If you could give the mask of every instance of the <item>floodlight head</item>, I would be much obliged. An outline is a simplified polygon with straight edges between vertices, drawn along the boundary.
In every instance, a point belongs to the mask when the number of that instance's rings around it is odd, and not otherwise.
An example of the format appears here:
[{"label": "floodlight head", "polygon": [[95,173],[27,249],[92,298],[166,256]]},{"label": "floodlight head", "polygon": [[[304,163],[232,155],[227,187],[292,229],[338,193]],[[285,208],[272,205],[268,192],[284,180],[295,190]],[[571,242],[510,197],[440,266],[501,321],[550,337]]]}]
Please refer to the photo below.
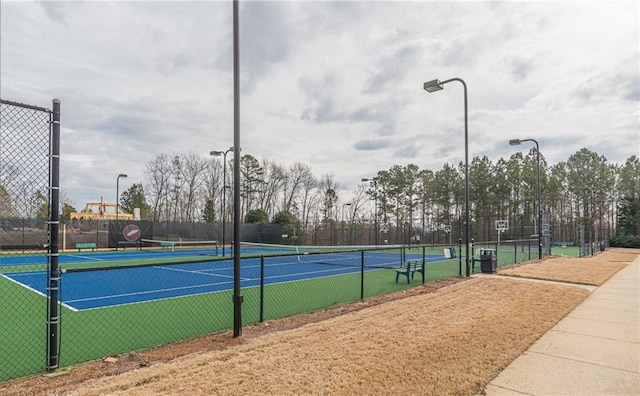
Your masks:
[{"label": "floodlight head", "polygon": [[210,151],[210,155],[213,156],[218,156],[223,155],[223,152],[221,151]]},{"label": "floodlight head", "polygon": [[521,144],[521,140],[519,139],[512,139],[508,141],[511,146],[519,145]]},{"label": "floodlight head", "polygon": [[363,182],[367,182],[371,180],[368,178],[362,178],[361,181]]},{"label": "floodlight head", "polygon": [[436,79],[424,83],[423,87],[425,91],[429,92],[430,93],[438,91],[443,89],[443,84],[437,79]]}]

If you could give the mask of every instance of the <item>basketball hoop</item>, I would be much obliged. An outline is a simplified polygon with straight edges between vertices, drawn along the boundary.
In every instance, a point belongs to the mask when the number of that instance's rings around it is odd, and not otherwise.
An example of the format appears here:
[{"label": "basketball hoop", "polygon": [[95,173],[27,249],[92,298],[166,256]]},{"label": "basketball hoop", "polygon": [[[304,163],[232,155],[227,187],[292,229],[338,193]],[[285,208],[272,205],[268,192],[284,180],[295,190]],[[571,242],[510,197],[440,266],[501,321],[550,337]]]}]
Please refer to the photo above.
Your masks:
[{"label": "basketball hoop", "polygon": [[495,229],[500,233],[505,231],[509,229],[509,227],[508,220],[496,220],[495,223]]},{"label": "basketball hoop", "polygon": [[500,239],[501,233],[507,230],[508,230],[508,220],[496,220],[495,223],[495,228],[497,232],[497,236],[498,244],[497,250],[499,253],[500,249]]}]

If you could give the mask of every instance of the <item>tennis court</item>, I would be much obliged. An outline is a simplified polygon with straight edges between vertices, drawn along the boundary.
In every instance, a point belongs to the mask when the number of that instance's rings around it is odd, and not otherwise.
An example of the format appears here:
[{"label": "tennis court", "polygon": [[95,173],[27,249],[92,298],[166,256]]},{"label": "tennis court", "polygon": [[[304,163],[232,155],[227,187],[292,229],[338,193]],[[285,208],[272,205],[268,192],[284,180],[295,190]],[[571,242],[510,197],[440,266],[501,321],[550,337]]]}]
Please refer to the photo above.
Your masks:
[{"label": "tennis court", "polygon": [[[168,245],[163,248],[155,248],[123,250],[115,251],[78,252],[60,253],[58,256],[59,265],[71,264],[90,263],[97,264],[111,262],[120,262],[152,259],[152,260],[175,259],[180,257],[201,256],[212,256],[217,257],[219,253],[218,245],[198,246],[195,247],[186,245],[184,247],[175,245]],[[12,254],[12,255],[0,255],[0,267],[16,267],[46,264],[46,256],[43,254]]]},{"label": "tennis court", "polygon": [[[233,286],[233,260],[229,259],[191,263],[160,264],[131,267],[117,265],[108,268],[74,269],[63,264],[74,264],[89,261],[107,263],[122,260],[149,259],[150,252],[135,252],[89,253],[79,255],[67,254],[59,256],[62,267],[61,303],[70,310],[79,311],[175,298],[231,290]],[[348,252],[306,254],[279,256],[268,256],[262,264],[260,258],[245,258],[241,260],[240,282],[242,288],[335,276],[357,273],[361,271],[373,271],[399,267],[402,257],[406,259],[422,259],[422,253],[405,253],[390,251],[352,251]],[[24,271],[1,274],[5,278],[46,297],[47,271]],[[175,252],[153,252],[154,259],[170,258],[175,257]],[[426,255],[426,263],[447,260],[441,255]],[[250,254],[265,253],[257,247],[246,249]]]}]

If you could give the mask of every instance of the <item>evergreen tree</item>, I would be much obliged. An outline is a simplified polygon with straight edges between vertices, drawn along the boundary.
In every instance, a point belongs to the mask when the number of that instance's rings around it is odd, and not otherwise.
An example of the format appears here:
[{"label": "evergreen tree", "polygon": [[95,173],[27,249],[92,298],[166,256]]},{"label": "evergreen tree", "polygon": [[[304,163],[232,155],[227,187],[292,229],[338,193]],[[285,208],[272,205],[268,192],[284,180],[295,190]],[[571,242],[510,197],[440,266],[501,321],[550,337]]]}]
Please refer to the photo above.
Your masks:
[{"label": "evergreen tree", "polygon": [[213,200],[209,199],[207,199],[204,209],[202,217],[202,220],[208,223],[214,222],[216,220],[215,215],[215,211],[214,204]]},{"label": "evergreen tree", "polygon": [[267,213],[263,210],[259,209],[253,209],[255,210],[250,210],[247,214],[245,218],[245,222],[248,223],[268,223],[268,217]]},{"label": "evergreen tree", "polygon": [[142,183],[135,183],[127,190],[122,193],[120,199],[119,211],[123,213],[133,214],[134,208],[140,208],[140,215],[141,219],[149,219],[150,208],[146,201],[144,190]]}]

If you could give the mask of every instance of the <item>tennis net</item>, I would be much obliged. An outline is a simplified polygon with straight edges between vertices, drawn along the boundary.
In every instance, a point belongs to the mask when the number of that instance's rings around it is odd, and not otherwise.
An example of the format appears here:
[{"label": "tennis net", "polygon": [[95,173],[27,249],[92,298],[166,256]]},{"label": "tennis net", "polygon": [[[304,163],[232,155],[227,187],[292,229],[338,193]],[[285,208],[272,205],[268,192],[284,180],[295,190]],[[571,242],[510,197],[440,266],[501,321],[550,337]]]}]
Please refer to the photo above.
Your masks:
[{"label": "tennis net", "polygon": [[242,257],[261,256],[268,257],[271,263],[278,261],[290,263],[295,262],[306,264],[320,264],[356,267],[397,268],[404,261],[404,246],[400,245],[370,246],[359,245],[355,246],[298,246],[243,242],[240,245]]},{"label": "tennis net", "polygon": [[159,252],[164,253],[168,251],[175,254],[194,255],[218,256],[218,241],[188,241],[186,240],[176,241],[145,239],[140,239],[140,250],[151,252]]}]

